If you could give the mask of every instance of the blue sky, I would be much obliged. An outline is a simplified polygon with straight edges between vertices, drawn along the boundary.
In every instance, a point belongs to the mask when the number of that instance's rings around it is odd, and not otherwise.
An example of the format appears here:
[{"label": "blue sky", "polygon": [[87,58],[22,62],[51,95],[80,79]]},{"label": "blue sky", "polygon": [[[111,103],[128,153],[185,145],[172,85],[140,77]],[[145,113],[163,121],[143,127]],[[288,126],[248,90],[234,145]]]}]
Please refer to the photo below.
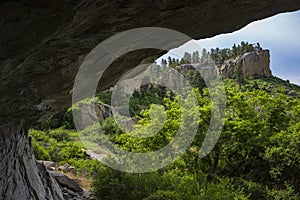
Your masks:
[{"label": "blue sky", "polygon": [[271,54],[271,63],[270,63],[272,74],[285,80],[288,79],[293,83],[300,85],[300,11],[295,11],[297,12],[284,13],[265,19],[253,22],[241,29],[232,33],[227,34],[223,34],[210,38],[199,40],[198,41],[194,40],[187,43],[178,48],[172,50],[166,55],[162,57],[166,58],[170,55],[174,57],[177,54],[180,58],[186,51],[191,52],[203,48],[209,49],[217,47],[222,48],[230,48],[234,43],[238,44],[242,41],[246,41],[250,43],[254,43],[259,42],[264,49],[269,49]]}]

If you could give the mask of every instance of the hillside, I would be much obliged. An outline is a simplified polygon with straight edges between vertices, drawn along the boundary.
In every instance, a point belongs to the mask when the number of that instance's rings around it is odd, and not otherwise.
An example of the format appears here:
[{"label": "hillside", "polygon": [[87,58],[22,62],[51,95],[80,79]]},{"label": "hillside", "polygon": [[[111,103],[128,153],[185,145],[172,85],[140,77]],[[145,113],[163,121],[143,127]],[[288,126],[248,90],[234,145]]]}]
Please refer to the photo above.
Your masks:
[{"label": "hillside", "polygon": [[[270,57],[269,50],[264,50],[258,45],[243,43],[230,49],[203,50],[201,57],[197,52],[190,56],[187,52],[181,61],[171,58],[162,61],[162,65],[156,65],[154,69],[149,70],[151,77],[136,76],[132,79],[128,78],[120,85],[98,94],[94,98],[82,100],[54,117],[37,130],[31,130],[32,144],[37,160],[51,160],[58,169],[67,166],[73,169],[66,174],[77,179],[82,187],[90,190],[100,199],[156,200],[161,199],[183,200],[218,199],[266,199],[271,200],[300,199],[300,114],[300,87],[289,82],[273,76],[270,69]],[[122,150],[140,154],[158,151],[171,143],[177,138],[177,134],[183,136],[178,146],[190,137],[192,128],[196,127],[191,143],[176,160],[160,169],[140,174],[122,172],[111,168],[110,164],[114,162],[115,150],[106,146],[107,140]],[[226,97],[225,109],[217,111],[224,114],[224,126],[215,146],[204,158],[200,158],[200,152],[208,134],[211,118],[216,117],[211,96],[221,96],[221,90],[210,90],[204,81],[206,77],[223,78],[224,86],[218,86],[225,91]],[[180,95],[159,84],[145,84],[130,95],[130,91],[143,83],[151,82],[151,78],[159,79],[164,83],[186,91],[187,95]],[[122,155],[116,162],[132,163],[126,170],[134,170],[139,167],[133,158]],[[112,90],[116,90],[116,100],[123,100],[129,97],[129,105],[122,101],[114,105],[112,110]],[[141,163],[145,169],[155,161],[155,157],[149,157]],[[78,113],[75,121],[77,126],[84,129],[76,132],[72,113]],[[184,79],[188,80],[193,89],[180,85]],[[135,129],[121,130],[121,126],[132,124]],[[65,199],[73,198],[72,193],[63,193]],[[172,155],[174,156],[181,150],[175,145]],[[133,121],[124,117],[128,111]],[[98,122],[88,126],[84,125],[94,120]],[[191,99],[194,94],[196,98],[196,102]],[[89,111],[95,106],[95,113]],[[181,73],[183,77],[177,76],[177,72]],[[99,134],[100,128],[105,135]],[[172,72],[168,74],[168,66]],[[77,197],[82,197],[82,192]],[[214,139],[209,137],[210,142]]]},{"label": "hillside", "polygon": [[[198,95],[198,100],[201,106],[189,105],[201,112],[200,128],[191,146],[182,157],[172,164],[158,171],[139,175],[120,172],[104,166],[99,161],[87,159],[83,156],[84,149],[78,137],[72,130],[68,130],[63,127],[56,130],[50,128],[57,128],[63,125],[69,129],[73,128],[70,110],[55,117],[46,124],[43,131],[39,131],[38,138],[36,132],[32,130],[33,145],[39,147],[34,149],[38,160],[47,158],[60,164],[69,163],[76,168],[75,177],[85,177],[93,180],[93,190],[99,199],[144,199],[151,200],[163,198],[178,199],[263,199],[299,199],[300,189],[299,177],[300,171],[300,123],[300,87],[275,77],[268,77],[252,76],[243,80],[242,84],[236,79],[224,79],[227,98],[226,118],[224,128],[217,144],[212,151],[203,159],[199,158],[198,152],[208,125],[211,107],[208,90],[204,87],[201,94],[195,90]],[[135,152],[149,152],[160,148],[169,143],[174,137],[174,131],[178,128],[179,116],[178,98],[172,95],[168,97],[166,89],[155,85],[135,93],[130,101],[131,115],[138,119],[137,126],[142,127],[150,123],[149,112],[157,112],[157,108],[149,105],[154,102],[164,105],[168,118],[164,127],[156,136],[144,139],[136,138],[122,132],[111,117],[105,118],[101,123],[102,128],[113,143],[125,150]],[[109,102],[110,92],[100,94],[96,99],[84,101],[81,105],[88,105],[92,102],[102,105]],[[91,127],[83,131],[82,135],[88,135],[98,128]],[[54,147],[65,147],[58,153],[50,149],[58,149]],[[65,139],[58,139],[60,135],[65,135]],[[87,147],[92,149],[94,144]]]}]

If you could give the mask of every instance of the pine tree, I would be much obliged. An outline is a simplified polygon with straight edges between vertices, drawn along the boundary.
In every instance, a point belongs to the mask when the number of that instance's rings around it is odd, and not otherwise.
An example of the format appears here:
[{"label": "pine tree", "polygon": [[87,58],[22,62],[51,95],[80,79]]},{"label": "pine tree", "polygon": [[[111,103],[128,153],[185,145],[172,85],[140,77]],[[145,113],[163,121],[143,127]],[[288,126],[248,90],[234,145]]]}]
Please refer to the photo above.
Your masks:
[{"label": "pine tree", "polygon": [[238,50],[236,44],[234,44],[232,48],[232,56],[235,57],[238,55]]},{"label": "pine tree", "polygon": [[183,60],[184,59],[186,63],[190,64],[192,60],[192,57],[190,53],[186,52],[184,54]]},{"label": "pine tree", "polygon": [[192,63],[199,63],[199,58],[200,60],[199,56],[199,52],[197,51],[195,52],[193,52],[192,57]]},{"label": "pine tree", "polygon": [[206,49],[204,48],[203,48],[200,60],[201,63],[203,64],[207,63],[208,59],[208,54]]}]

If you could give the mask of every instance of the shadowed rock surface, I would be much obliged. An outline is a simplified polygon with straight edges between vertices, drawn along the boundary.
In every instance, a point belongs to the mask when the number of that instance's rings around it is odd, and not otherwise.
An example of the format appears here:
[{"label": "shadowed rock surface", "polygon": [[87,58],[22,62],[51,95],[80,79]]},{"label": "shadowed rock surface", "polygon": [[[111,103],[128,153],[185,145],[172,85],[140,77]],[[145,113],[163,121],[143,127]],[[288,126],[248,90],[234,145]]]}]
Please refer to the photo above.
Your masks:
[{"label": "shadowed rock surface", "polygon": [[52,200],[52,199],[59,200],[63,200],[63,195],[60,188],[55,180],[48,173],[43,165],[39,164],[37,166],[33,151],[31,147],[30,140],[28,140],[27,131],[22,123],[12,123],[10,124],[0,126],[0,160],[1,158],[0,167],[0,199],[7,200],[39,199]]},{"label": "shadowed rock surface", "polygon": [[[292,11],[300,9],[300,2],[296,0],[285,1],[277,0],[262,0],[242,1],[230,0],[194,1],[190,0],[182,1],[169,0],[161,1],[139,1],[135,0],[125,1],[118,0],[110,1],[70,1],[64,0],[48,1],[44,0],[38,1],[19,1],[1,1],[0,6],[1,19],[0,24],[0,91],[1,95],[0,102],[0,124],[6,123],[13,119],[26,119],[26,125],[32,125],[44,120],[71,104],[71,90],[73,86],[75,76],[85,56],[97,45],[102,41],[115,34],[133,28],[152,26],[174,29],[196,39],[210,37],[220,33],[231,32],[238,29],[255,20],[264,18],[281,12]],[[136,51],[119,59],[110,66],[99,84],[99,89],[107,88],[115,83],[122,74],[145,59],[153,60],[164,52],[162,50],[152,50]]]},{"label": "shadowed rock surface", "polygon": [[[0,106],[0,158],[1,162],[0,183],[0,199],[8,200],[31,199],[62,199],[62,194],[52,177],[42,173],[36,164],[27,134],[27,127],[40,123],[71,104],[71,90],[73,86],[75,76],[86,55],[97,45],[102,41],[115,34],[133,28],[152,26],[168,28],[182,32],[195,39],[210,37],[222,33],[231,32],[239,29],[252,21],[268,17],[281,12],[294,11],[300,9],[300,0],[251,0],[247,1],[227,0],[196,1],[190,0],[179,1],[175,0],[169,0],[159,1],[155,0],[145,1],[131,0],[127,1],[121,0],[104,1],[96,0],[85,0],[81,1],[71,0],[19,0],[9,1],[5,0],[0,2]],[[165,52],[161,50],[147,49],[133,52],[116,60],[104,74],[99,85],[99,90],[107,88],[115,83],[121,75],[144,60],[152,61]]]}]

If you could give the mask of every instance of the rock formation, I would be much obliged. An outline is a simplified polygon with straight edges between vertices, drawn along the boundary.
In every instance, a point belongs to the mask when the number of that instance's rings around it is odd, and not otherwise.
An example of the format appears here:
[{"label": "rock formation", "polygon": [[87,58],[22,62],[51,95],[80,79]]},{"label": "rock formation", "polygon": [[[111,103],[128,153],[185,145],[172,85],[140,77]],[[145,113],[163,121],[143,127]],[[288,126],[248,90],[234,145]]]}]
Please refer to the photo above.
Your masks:
[{"label": "rock formation", "polygon": [[[0,199],[8,200],[31,199],[61,199],[61,191],[57,191],[56,183],[52,181],[51,176],[42,177],[35,163],[27,133],[27,128],[39,123],[65,108],[71,105],[71,92],[77,70],[87,54],[102,41],[119,32],[133,28],[151,26],[170,28],[186,34],[195,39],[207,38],[219,34],[236,30],[255,20],[261,19],[281,12],[294,11],[300,9],[300,2],[296,0],[285,1],[279,0],[254,0],[246,1],[226,0],[199,1],[187,0],[181,1],[169,0],[159,1],[155,0],[147,1],[132,0],[128,1],[118,0],[81,0],[63,0],[49,1],[17,0],[11,1],[5,0],[0,2],[0,94],[0,158],[1,162],[0,183]],[[149,49],[133,52],[115,61],[104,74],[99,85],[99,90],[112,86],[126,71],[146,59],[153,60],[165,52],[161,50]]]},{"label": "rock formation", "polygon": [[[65,0],[49,1],[43,0],[39,1],[1,1],[0,6],[1,19],[0,24],[0,91],[1,95],[0,102],[0,125],[16,119],[26,119],[26,124],[33,125],[47,119],[71,104],[71,92],[76,74],[80,65],[88,53],[103,40],[119,32],[138,27],[152,26],[170,28],[186,34],[195,39],[207,38],[222,33],[231,32],[238,29],[255,20],[261,19],[281,12],[292,11],[300,9],[300,2],[296,0],[284,1],[279,0],[223,1],[216,0],[199,2],[190,0],[180,1],[171,0],[159,1],[140,1],[136,0],[126,1],[117,0],[109,1],[90,1],[86,0],[80,1],[69,1]],[[133,52],[119,59],[111,65],[103,76],[99,85],[99,90],[112,86],[123,73],[148,58],[153,60],[164,53],[160,50],[147,49]]]},{"label": "rock formation", "polygon": [[27,136],[27,131],[24,127],[24,124],[11,122],[12,123],[0,126],[0,159],[1,157],[0,166],[0,199],[7,200],[35,199],[37,200],[41,199],[50,200],[63,200],[63,195],[60,188],[55,180],[49,174],[43,165],[37,165],[30,142]]},{"label": "rock formation", "polygon": [[217,67],[215,65],[211,64],[204,64],[206,65],[198,64],[184,64],[176,67],[177,70],[182,74],[186,75],[191,70],[196,70],[200,73],[202,77],[212,78],[212,79],[217,77],[218,73]]},{"label": "rock formation", "polygon": [[[107,118],[112,116],[112,113],[111,106],[110,106],[106,104],[92,103],[90,104],[85,104],[81,106],[79,110],[73,110],[73,112],[78,112],[78,115],[76,116],[80,117],[80,124],[78,121],[77,125],[78,127],[77,128],[85,127],[84,125],[88,124],[92,125],[94,123],[92,122],[98,121],[100,122]],[[94,108],[95,112],[92,112]]]},{"label": "rock formation", "polygon": [[272,74],[270,68],[270,57],[269,50],[265,50],[261,51],[256,51],[245,53],[244,55],[236,57],[235,59],[231,59],[226,61],[219,69],[218,71],[219,75],[223,78],[232,78],[236,77],[239,73],[245,78],[255,75],[258,75],[268,77],[272,76]]},{"label": "rock formation", "polygon": [[186,75],[188,71],[197,69],[200,72],[201,76],[210,78],[214,79],[215,77],[228,78],[235,78],[239,75],[245,78],[256,75],[267,77],[273,76],[270,69],[270,55],[269,50],[264,50],[258,51],[249,52],[231,59],[227,60],[219,67],[212,64],[200,65],[202,64],[184,64],[176,67],[179,72]]},{"label": "rock formation", "polygon": [[[40,173],[43,178],[46,182],[55,184],[48,188],[53,188],[57,191],[59,191],[59,196],[54,196],[53,199],[74,200],[92,200],[96,199],[94,195],[92,193],[81,188],[76,179],[72,179],[67,176],[64,174],[55,170],[55,167],[56,163],[49,161],[37,161],[37,165]],[[61,171],[71,172],[69,171],[73,169],[71,168],[73,167],[68,164],[66,164],[62,166],[65,167]],[[52,198],[46,197],[44,198],[46,199],[50,199]],[[58,170],[61,170],[61,169],[58,168]]]}]

